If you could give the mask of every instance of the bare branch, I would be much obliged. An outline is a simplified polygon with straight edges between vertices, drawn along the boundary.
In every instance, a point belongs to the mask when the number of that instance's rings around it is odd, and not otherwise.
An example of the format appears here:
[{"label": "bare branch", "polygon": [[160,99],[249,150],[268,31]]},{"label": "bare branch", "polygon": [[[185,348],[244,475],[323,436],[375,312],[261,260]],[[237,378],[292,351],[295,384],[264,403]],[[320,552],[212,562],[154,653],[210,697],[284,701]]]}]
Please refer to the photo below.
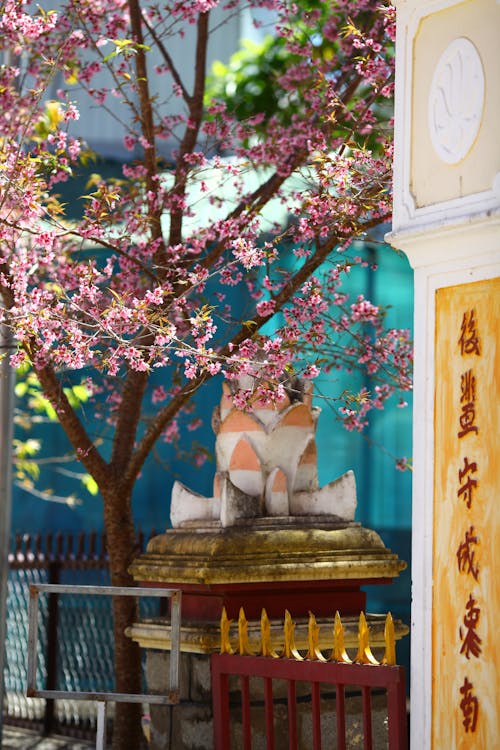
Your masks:
[{"label": "bare branch", "polygon": [[[136,76],[140,105],[141,116],[140,118],[142,134],[146,141],[146,146],[144,150],[144,164],[146,168],[146,190],[148,195],[155,196],[157,188],[156,178],[158,173],[158,168],[156,152],[154,119],[150,91],[144,43],[142,29],[143,17],[138,0],[128,0],[128,4],[132,31],[134,38],[138,45],[135,56]],[[152,240],[161,240],[161,244],[156,253],[156,258],[159,264],[166,262],[165,250],[161,225],[161,207],[155,204],[154,196],[149,199],[149,212],[150,228]]]},{"label": "bare branch", "polygon": [[149,23],[146,17],[143,15],[142,19],[143,23],[152,37],[166,64],[175,82],[182,92],[183,97],[187,105],[190,105],[191,98],[187,90],[184,85],[179,73],[168,51],[154,28]]},{"label": "bare branch", "polygon": [[[189,100],[189,118],[179,152],[176,168],[174,186],[172,192],[177,195],[181,204],[186,192],[187,170],[183,157],[194,150],[198,137],[203,114],[203,102],[205,87],[205,78],[208,36],[209,13],[202,13],[198,16],[195,67],[195,75],[193,91],[193,95]],[[170,221],[170,233],[169,244],[174,245],[180,243],[182,239],[183,210],[179,208],[171,210]]]}]

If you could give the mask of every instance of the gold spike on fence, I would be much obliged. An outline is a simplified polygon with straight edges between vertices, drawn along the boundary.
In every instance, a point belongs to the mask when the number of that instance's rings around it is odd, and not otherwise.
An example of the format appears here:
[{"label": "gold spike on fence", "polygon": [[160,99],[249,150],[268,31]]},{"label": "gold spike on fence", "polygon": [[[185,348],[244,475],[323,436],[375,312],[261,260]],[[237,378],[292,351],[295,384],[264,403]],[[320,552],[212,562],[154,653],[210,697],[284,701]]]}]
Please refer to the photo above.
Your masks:
[{"label": "gold spike on fence", "polygon": [[394,622],[391,613],[388,613],[385,623],[384,635],[385,643],[385,653],[381,663],[388,665],[396,665],[395,635]]},{"label": "gold spike on fence", "polygon": [[252,655],[253,653],[251,649],[248,637],[248,623],[242,606],[239,611],[238,624],[238,653],[241,655]]},{"label": "gold spike on fence", "polygon": [[284,634],[284,638],[285,640],[283,652],[283,656],[287,658],[293,658],[299,661],[304,660],[296,646],[295,641],[295,624],[292,619],[290,612],[285,609]]},{"label": "gold spike on fence", "polygon": [[265,656],[270,656],[274,658],[279,658],[279,654],[272,648],[271,641],[271,624],[265,609],[262,609],[261,620],[261,644],[260,655]]},{"label": "gold spike on fence", "polygon": [[317,624],[315,616],[309,611],[308,632],[308,651],[305,658],[311,660],[327,661],[321,652],[319,646],[319,638],[320,628]]},{"label": "gold spike on fence", "polygon": [[227,654],[258,655],[275,658],[290,658],[301,661],[306,660],[334,661],[344,663],[357,663],[375,665],[396,665],[394,621],[390,613],[386,616],[384,632],[385,652],[382,660],[378,661],[373,654],[370,645],[370,631],[364,612],[360,613],[358,625],[358,644],[356,656],[352,660],[346,651],[344,630],[338,610],[335,615],[332,633],[333,641],[330,653],[326,656],[324,648],[320,650],[320,628],[313,613],[309,613],[308,632],[308,649],[305,655],[301,654],[295,642],[295,625],[289,611],[285,611],[282,642],[279,647],[271,643],[271,625],[265,609],[262,610],[260,628],[260,647],[255,649],[251,646],[248,634],[248,622],[243,608],[240,608],[238,620],[238,638],[236,646],[231,645],[230,632],[232,621],[228,619],[225,608],[223,608],[220,624],[221,639],[219,652]]},{"label": "gold spike on fence", "polygon": [[220,622],[220,632],[221,636],[220,645],[220,654],[233,654],[234,652],[231,646],[230,641],[230,626],[233,621],[228,619],[226,610],[227,609],[223,608],[222,614]]},{"label": "gold spike on fence", "polygon": [[344,631],[340,616],[338,611],[336,611],[334,622],[334,628],[333,633],[334,641],[334,645],[331,657],[331,660],[336,662],[351,663],[352,662],[347,653],[344,642]]},{"label": "gold spike on fence", "polygon": [[358,635],[358,650],[355,659],[354,658],[355,663],[366,664],[376,664],[380,663],[374,657],[369,644],[369,631],[365,616],[362,611],[359,618]]}]

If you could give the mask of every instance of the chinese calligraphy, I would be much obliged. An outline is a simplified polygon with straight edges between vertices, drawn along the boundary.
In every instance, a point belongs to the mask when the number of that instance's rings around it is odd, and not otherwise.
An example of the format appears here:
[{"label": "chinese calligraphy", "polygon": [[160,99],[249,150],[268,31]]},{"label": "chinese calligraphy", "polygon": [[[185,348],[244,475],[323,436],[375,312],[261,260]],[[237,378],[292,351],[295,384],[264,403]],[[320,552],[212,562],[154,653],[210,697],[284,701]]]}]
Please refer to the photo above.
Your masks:
[{"label": "chinese calligraphy", "polygon": [[457,437],[461,438],[471,432],[478,433],[478,427],[475,423],[476,415],[475,400],[476,402],[476,379],[471,368],[461,375],[461,413],[459,416],[460,430]]},{"label": "chinese calligraphy", "polygon": [[456,554],[459,571],[472,575],[475,580],[478,581],[479,571],[479,566],[475,561],[475,551],[472,547],[478,544],[478,537],[474,532],[474,526],[470,526],[469,530],[465,532],[465,538],[459,545]]},{"label": "chinese calligraphy", "polygon": [[477,723],[479,708],[478,698],[472,694],[473,685],[466,676],[463,684],[460,688],[460,692],[463,696],[463,697],[459,705],[463,715],[463,722],[462,722],[466,732],[475,732]]},{"label": "chinese calligraphy", "polygon": [[473,491],[477,486],[477,480],[470,477],[469,474],[477,472],[477,466],[476,462],[469,462],[469,460],[466,456],[464,459],[464,467],[458,471],[458,476],[460,485],[457,493],[457,497],[463,496],[462,498],[465,502],[467,508],[470,508],[472,503],[472,495]]},{"label": "chinese calligraphy", "polygon": [[[476,377],[471,367],[460,374],[460,412],[458,416],[458,425],[457,438],[461,440],[471,434],[477,436],[479,429],[477,422],[476,395]],[[479,659],[482,652],[482,640],[478,632],[478,628],[481,610],[471,592],[465,607],[465,614],[458,630],[461,643],[460,653],[468,660],[472,657]],[[470,525],[463,539],[458,545],[456,555],[459,573],[470,575],[477,583],[479,574],[479,565],[475,558],[475,547],[478,543],[478,537],[474,530],[474,526]],[[475,310],[471,309],[463,312],[460,334],[458,341],[461,359],[470,355],[480,356],[480,339]],[[478,485],[477,471],[479,466],[465,454],[463,458],[463,466],[458,468],[458,488],[456,494],[458,499],[463,501],[469,512],[473,505],[474,494]],[[476,731],[479,708],[479,701],[477,696],[472,693],[473,685],[466,676],[460,689],[461,699],[459,703],[463,718],[462,723],[467,733]]]},{"label": "chinese calligraphy", "polygon": [[465,633],[461,626],[459,632],[462,643],[460,653],[465,655],[468,660],[471,655],[478,658],[481,653],[481,639],[477,633],[477,627],[480,615],[480,608],[476,606],[477,603],[471,594],[466,605],[466,613],[463,619],[463,623],[465,627]]},{"label": "chinese calligraphy", "polygon": [[[432,552],[431,579],[422,574],[420,579],[432,592],[432,615],[425,632],[431,636],[427,660],[432,676],[432,688],[429,692],[429,746],[437,750],[450,747],[462,750],[480,750],[500,747],[500,694],[497,687],[500,670],[500,650],[497,637],[500,606],[500,579],[498,561],[500,537],[500,258],[495,278],[475,282],[473,274],[463,272],[464,283],[454,283],[458,276],[450,276],[434,295],[435,319],[432,363],[434,443],[429,446],[429,473],[421,472],[433,485],[431,516],[418,518],[416,529],[433,531],[428,545]],[[422,734],[418,726],[416,733],[420,750]],[[421,443],[431,435],[431,424]]]},{"label": "chinese calligraphy", "polygon": [[475,311],[474,309],[464,312],[461,327],[461,334],[458,342],[460,346],[461,356],[472,354],[480,355],[480,344],[475,315]]}]

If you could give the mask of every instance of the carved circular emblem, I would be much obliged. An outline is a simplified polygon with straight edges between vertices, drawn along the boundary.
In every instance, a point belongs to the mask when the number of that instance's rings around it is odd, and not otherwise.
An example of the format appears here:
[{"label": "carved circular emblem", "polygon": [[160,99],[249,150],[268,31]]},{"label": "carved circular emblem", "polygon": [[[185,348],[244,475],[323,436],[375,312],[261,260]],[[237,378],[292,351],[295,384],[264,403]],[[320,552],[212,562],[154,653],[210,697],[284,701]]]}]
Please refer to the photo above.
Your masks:
[{"label": "carved circular emblem", "polygon": [[470,150],[475,140],[480,127],[483,110],[485,85],[483,67],[478,51],[472,42],[466,38],[462,37],[454,40],[447,48],[439,60],[431,84],[428,107],[428,123],[432,144],[439,157],[448,164],[454,164],[462,160]]}]

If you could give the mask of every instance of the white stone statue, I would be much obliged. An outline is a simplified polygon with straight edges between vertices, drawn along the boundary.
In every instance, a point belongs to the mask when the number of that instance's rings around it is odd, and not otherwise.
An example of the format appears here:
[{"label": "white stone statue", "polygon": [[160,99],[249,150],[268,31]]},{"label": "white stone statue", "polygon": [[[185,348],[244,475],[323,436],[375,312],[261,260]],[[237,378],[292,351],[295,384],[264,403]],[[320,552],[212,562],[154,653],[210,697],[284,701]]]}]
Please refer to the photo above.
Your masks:
[{"label": "white stone statue", "polygon": [[238,409],[234,406],[229,384],[224,383],[221,404],[215,408],[212,423],[216,437],[216,472],[213,485],[213,496],[208,498],[191,491],[179,482],[175,482],[172,492],[171,509],[171,520],[173,528],[217,522],[223,527],[245,524],[245,519],[326,516],[349,522],[353,520],[356,506],[356,490],[354,474],[350,471],[323,487],[319,487],[317,473],[316,425],[320,410],[312,405],[312,386],[296,379],[279,407],[257,408],[251,412]]}]

